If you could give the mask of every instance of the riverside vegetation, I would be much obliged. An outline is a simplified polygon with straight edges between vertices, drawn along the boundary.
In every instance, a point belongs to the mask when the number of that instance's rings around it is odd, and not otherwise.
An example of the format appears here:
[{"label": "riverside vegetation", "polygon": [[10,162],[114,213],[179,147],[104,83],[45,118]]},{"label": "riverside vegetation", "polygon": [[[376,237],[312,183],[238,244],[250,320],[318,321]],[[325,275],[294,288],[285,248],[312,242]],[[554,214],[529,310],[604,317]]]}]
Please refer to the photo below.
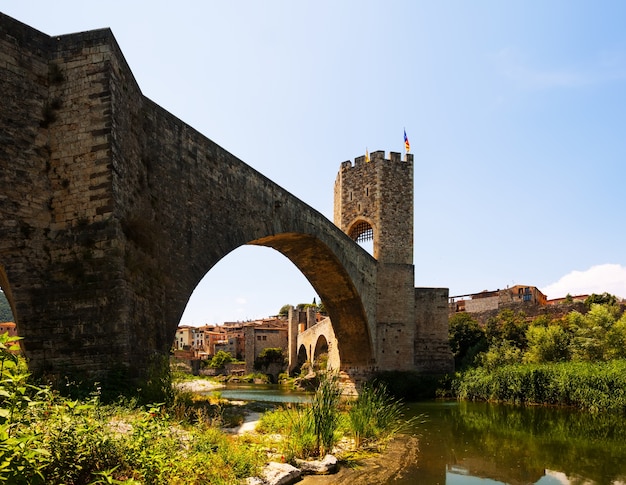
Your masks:
[{"label": "riverside vegetation", "polygon": [[97,387],[89,395],[79,399],[70,399],[47,387],[31,382],[23,359],[11,351],[18,339],[5,334],[0,337],[0,482],[14,484],[206,484],[222,485],[242,483],[246,477],[256,476],[270,459],[291,461],[297,458],[320,457],[342,443],[344,459],[354,459],[354,455],[379,446],[402,428],[402,403],[390,397],[382,386],[370,385],[362,395],[351,401],[341,401],[337,376],[327,372],[310,404],[278,409],[264,414],[258,434],[235,436],[221,430],[231,420],[241,422],[241,413],[233,412],[229,403],[220,398],[219,394],[204,396],[176,389],[170,402],[142,406],[133,400],[121,398],[111,404],[105,404]]},{"label": "riverside vegetation", "polygon": [[559,318],[550,318],[544,315],[529,320],[523,313],[504,310],[481,326],[470,314],[460,313],[450,318],[450,342],[459,372],[447,382],[447,394],[466,400],[480,400],[513,403],[570,406],[594,412],[606,411],[626,414],[626,315],[623,304],[619,304],[614,296],[606,294],[592,295],[585,302],[586,312],[572,311]]}]

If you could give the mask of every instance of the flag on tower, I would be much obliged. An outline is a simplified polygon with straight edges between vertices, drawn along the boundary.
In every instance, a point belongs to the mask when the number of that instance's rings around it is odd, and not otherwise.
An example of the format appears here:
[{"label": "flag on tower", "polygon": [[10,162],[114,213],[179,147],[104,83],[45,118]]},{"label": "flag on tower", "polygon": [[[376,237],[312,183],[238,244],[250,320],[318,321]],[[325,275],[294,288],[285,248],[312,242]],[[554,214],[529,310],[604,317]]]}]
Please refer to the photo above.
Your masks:
[{"label": "flag on tower", "polygon": [[405,149],[407,153],[410,151],[410,145],[406,132],[406,130],[404,130],[404,139]]},{"label": "flag on tower", "polygon": [[368,150],[366,147],[365,161],[366,163],[370,162],[370,158],[369,155]]}]

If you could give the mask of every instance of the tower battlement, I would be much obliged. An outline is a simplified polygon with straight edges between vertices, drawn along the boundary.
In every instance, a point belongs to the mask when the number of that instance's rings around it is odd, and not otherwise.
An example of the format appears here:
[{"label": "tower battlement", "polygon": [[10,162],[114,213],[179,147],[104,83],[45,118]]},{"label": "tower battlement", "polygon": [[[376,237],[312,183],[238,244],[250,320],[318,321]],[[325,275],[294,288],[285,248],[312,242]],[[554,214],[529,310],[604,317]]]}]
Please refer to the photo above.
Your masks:
[{"label": "tower battlement", "polygon": [[413,264],[413,154],[407,154],[405,160],[401,160],[401,153],[391,151],[387,160],[384,151],[375,151],[370,154],[370,161],[366,162],[366,156],[355,157],[354,166],[351,161],[346,161],[341,164],[335,183],[334,223],[357,242],[373,240],[373,257],[382,262],[392,262],[398,264]]},{"label": "tower battlement", "polygon": [[[401,159],[401,153],[397,152],[389,152],[389,158],[385,160],[385,151],[379,150],[380,151],[375,151],[370,154],[370,163],[382,162],[393,163],[404,163],[413,165],[413,154],[407,153],[404,160]],[[340,171],[344,171],[367,164],[365,155],[362,155],[354,158],[354,163],[350,160],[342,162],[340,166]]]}]

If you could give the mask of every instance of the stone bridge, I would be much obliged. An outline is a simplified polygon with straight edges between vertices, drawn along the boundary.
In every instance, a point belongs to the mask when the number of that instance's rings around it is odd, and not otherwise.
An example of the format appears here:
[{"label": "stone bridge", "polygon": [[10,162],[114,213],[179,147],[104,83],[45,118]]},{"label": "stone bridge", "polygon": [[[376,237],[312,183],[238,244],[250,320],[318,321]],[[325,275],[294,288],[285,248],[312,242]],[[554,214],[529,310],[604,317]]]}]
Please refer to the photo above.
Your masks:
[{"label": "stone bridge", "polygon": [[[111,375],[123,375],[129,389],[150,379],[152,367],[163,362],[170,349],[179,320],[196,285],[219,260],[242,244],[270,246],[290,259],[308,279],[326,305],[338,343],[342,369],[354,374],[392,367],[408,369],[420,368],[415,351],[414,313],[396,324],[406,327],[409,342],[394,361],[381,360],[380,345],[381,308],[398,306],[398,295],[380,288],[393,275],[327,218],[142,95],[130,69],[109,29],[50,37],[0,13],[0,284],[10,303],[31,369],[36,375],[105,382]],[[446,308],[448,290],[440,303]]]}]

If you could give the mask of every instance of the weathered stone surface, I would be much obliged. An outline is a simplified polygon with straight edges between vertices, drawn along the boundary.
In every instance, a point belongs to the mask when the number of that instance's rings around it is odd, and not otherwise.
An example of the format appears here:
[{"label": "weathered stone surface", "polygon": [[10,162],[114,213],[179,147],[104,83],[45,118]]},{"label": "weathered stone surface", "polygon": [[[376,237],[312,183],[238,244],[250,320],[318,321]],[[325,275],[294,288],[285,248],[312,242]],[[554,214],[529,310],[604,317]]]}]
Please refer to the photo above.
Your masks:
[{"label": "weathered stone surface", "polygon": [[323,475],[336,473],[338,465],[337,457],[328,454],[321,460],[310,460],[312,461],[296,459],[295,461],[297,466],[303,474],[312,474]]},{"label": "weathered stone surface", "polygon": [[263,481],[268,485],[289,485],[299,480],[301,476],[301,471],[297,468],[287,463],[271,462],[264,468],[262,475]]},{"label": "weathered stone surface", "polygon": [[[32,371],[53,378],[67,376],[70,380],[93,382],[116,378],[116,385],[135,389],[166,359],[182,313],[196,285],[221,258],[244,243],[272,247],[288,257],[315,287],[331,318],[342,368],[351,376],[400,365],[413,367],[414,302],[412,294],[412,194],[394,194],[389,203],[381,201],[380,264],[324,216],[143,96],[110,29],[50,37],[0,13],[0,271],[0,285],[9,299]],[[378,197],[389,193],[398,182],[412,180],[412,165],[393,154],[389,163],[376,152],[372,164],[384,177],[364,190]],[[402,330],[403,338],[383,353],[378,348],[381,327]],[[402,229],[411,235],[397,240],[384,227]]]}]

